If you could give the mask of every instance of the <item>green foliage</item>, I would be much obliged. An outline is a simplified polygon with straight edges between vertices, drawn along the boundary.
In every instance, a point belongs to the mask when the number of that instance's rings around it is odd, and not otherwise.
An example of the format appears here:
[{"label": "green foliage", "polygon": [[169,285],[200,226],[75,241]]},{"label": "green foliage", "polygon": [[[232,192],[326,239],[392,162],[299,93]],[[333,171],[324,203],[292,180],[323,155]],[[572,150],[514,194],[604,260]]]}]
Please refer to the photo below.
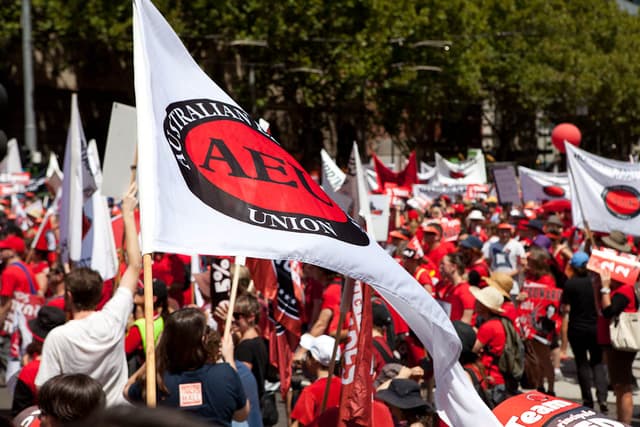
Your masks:
[{"label": "green foliage", "polygon": [[[267,2],[263,0],[160,0],[154,1],[207,73],[237,98],[241,105],[261,116],[267,111],[286,110],[286,120],[278,119],[285,144],[291,148],[317,140],[319,131],[351,124],[362,138],[372,126],[381,125],[406,151],[418,147],[422,153],[432,151],[435,144],[445,142],[435,129],[442,120],[464,120],[470,106],[489,101],[495,108],[495,120],[491,122],[500,144],[499,158],[505,159],[518,141],[520,148],[532,147],[535,141],[535,119],[541,115],[546,122],[573,121],[584,130],[586,148],[609,147],[639,138],[640,126],[640,18],[621,12],[614,1],[528,0],[344,0],[337,2],[318,0]],[[66,69],[76,72],[82,85],[130,84],[124,90],[132,95],[132,9],[130,0],[32,0],[34,48],[41,54],[38,65],[48,64],[50,71],[38,75],[53,80]],[[9,66],[20,58],[20,0],[6,0],[0,10],[0,48],[11,60],[0,65],[0,75],[17,72]],[[451,40],[449,50],[428,41]],[[237,40],[265,41],[266,48]],[[449,141],[463,149],[466,140]],[[296,147],[313,151],[316,147]],[[256,75],[252,85],[248,76]]]}]

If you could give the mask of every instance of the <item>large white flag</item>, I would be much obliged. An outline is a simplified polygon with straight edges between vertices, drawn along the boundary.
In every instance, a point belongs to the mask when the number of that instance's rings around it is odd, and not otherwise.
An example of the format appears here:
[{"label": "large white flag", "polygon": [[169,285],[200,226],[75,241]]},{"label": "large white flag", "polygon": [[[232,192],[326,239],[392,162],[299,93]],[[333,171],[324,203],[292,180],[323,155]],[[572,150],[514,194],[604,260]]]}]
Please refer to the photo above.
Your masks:
[{"label": "large white flag", "polygon": [[20,153],[19,147],[16,139],[13,138],[7,142],[7,153],[0,163],[0,174],[6,174],[19,173],[23,171],[21,162]]},{"label": "large white flag", "polygon": [[420,170],[417,175],[418,176],[418,180],[423,183],[429,181],[435,177],[437,173],[438,169],[435,167],[433,167],[422,161],[420,163]]},{"label": "large white flag", "polygon": [[485,184],[487,180],[484,155],[481,150],[477,150],[474,157],[471,157],[464,161],[457,163],[452,162],[444,158],[438,153],[435,154],[436,167],[437,171],[437,182],[444,184]]},{"label": "large white flag", "polygon": [[606,232],[616,230],[635,235],[639,234],[640,224],[640,164],[614,160],[597,156],[577,148],[570,144],[565,144],[569,171],[569,180],[572,197],[571,201],[573,222],[575,226],[583,227],[585,218],[592,230]]},{"label": "large white flag", "polygon": [[81,257],[81,249],[83,229],[83,204],[97,190],[94,178],[88,163],[87,145],[81,121],[77,103],[77,95],[73,93],[71,105],[71,116],[66,145],[64,163],[64,176],[63,180],[60,213],[60,249],[62,262],[79,261]]},{"label": "large white flag", "polygon": [[523,201],[542,201],[566,198],[570,199],[569,179],[566,172],[559,173],[539,171],[527,168],[522,166],[518,166],[518,175],[519,175]]},{"label": "large white flag", "polygon": [[[95,191],[91,197],[84,203],[85,227],[82,239],[81,254],[77,264],[98,271],[104,280],[115,277],[118,266],[118,259],[111,222],[110,213],[106,197],[99,191]],[[96,184],[99,190],[102,183],[102,176],[98,151],[95,140],[90,140],[87,150],[87,156],[90,168],[94,174]]]},{"label": "large white flag", "polygon": [[140,191],[142,246],[143,254],[156,251],[182,253],[218,253],[270,259],[293,259],[322,266],[370,284],[405,318],[434,358],[437,404],[455,426],[499,426],[498,421],[480,399],[457,361],[460,350],[460,342],[446,314],[421,286],[331,200],[290,155],[202,71],[156,8],[147,0],[135,0],[134,5],[134,61],[136,100],[138,119],[138,167]]}]

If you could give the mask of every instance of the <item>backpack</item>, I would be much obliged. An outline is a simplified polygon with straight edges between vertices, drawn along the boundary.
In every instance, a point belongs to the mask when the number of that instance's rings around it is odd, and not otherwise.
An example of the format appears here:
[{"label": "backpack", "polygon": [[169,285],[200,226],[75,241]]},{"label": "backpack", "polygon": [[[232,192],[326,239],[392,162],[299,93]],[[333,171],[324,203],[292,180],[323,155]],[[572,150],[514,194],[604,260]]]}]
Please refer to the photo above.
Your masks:
[{"label": "backpack", "polygon": [[508,386],[510,380],[515,380],[515,383],[519,382],[523,375],[524,371],[525,349],[524,344],[510,320],[505,318],[500,318],[501,322],[505,330],[506,340],[504,350],[498,361],[498,368],[505,378],[505,382]]},{"label": "backpack", "polygon": [[489,388],[487,384],[487,379],[482,366],[474,365],[465,365],[463,368],[468,374],[470,377],[474,388],[484,403],[491,409],[492,409],[496,406],[496,402],[493,401]]}]

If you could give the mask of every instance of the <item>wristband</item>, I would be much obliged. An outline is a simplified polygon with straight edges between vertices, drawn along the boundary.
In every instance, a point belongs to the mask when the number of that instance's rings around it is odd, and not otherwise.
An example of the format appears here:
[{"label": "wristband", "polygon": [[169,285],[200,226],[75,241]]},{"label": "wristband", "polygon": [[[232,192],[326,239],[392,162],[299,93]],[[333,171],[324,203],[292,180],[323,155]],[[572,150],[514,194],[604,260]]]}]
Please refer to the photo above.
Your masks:
[{"label": "wristband", "polygon": [[609,288],[604,288],[604,287],[600,289],[600,293],[603,294],[609,294],[611,293],[611,289]]}]

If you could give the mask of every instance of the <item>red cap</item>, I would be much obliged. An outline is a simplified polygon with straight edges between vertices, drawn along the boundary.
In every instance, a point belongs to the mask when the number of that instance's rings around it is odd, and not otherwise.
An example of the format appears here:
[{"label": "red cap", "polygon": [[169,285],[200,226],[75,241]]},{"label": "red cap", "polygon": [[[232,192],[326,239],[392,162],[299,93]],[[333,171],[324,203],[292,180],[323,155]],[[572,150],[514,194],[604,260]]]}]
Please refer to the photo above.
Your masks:
[{"label": "red cap", "polygon": [[440,232],[437,228],[430,225],[426,225],[428,226],[423,226],[423,229],[424,233],[433,233],[439,235],[440,233]]},{"label": "red cap", "polygon": [[419,214],[417,211],[413,210],[409,210],[408,213],[408,218],[411,220],[416,220],[419,218]]},{"label": "red cap", "polygon": [[525,219],[523,219],[518,222],[517,229],[521,231],[525,231],[529,229],[528,228],[529,221]]},{"label": "red cap", "polygon": [[24,253],[25,249],[25,244],[23,239],[17,236],[13,235],[9,235],[5,239],[0,241],[0,250],[5,249],[11,249],[20,254]]}]

